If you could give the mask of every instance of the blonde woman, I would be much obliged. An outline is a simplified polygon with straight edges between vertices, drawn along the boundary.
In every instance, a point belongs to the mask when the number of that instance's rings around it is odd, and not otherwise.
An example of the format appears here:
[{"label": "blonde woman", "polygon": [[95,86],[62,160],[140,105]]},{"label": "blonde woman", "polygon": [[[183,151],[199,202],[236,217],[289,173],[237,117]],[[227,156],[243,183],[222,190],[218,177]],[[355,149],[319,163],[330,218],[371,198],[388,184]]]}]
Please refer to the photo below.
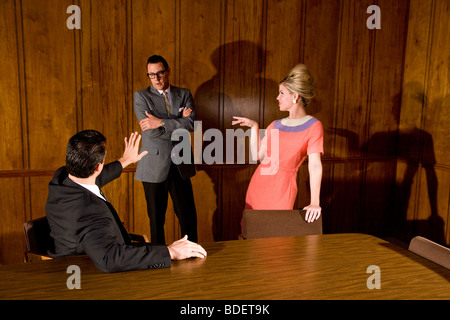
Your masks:
[{"label": "blonde woman", "polygon": [[251,180],[247,191],[245,208],[250,209],[273,210],[289,210],[293,209],[298,190],[296,181],[298,169],[308,156],[308,167],[310,179],[310,189],[311,197],[310,204],[304,208],[307,222],[313,222],[321,216],[320,197],[320,191],[322,176],[322,170],[321,155],[323,155],[323,127],[319,120],[307,114],[306,109],[314,95],[315,83],[306,66],[298,63],[279,84],[279,93],[277,99],[280,110],[289,112],[289,117],[273,121],[267,128],[264,138],[260,140],[258,122],[247,118],[234,116],[233,125],[251,127],[251,139],[250,143],[251,153],[255,160],[261,161]]}]

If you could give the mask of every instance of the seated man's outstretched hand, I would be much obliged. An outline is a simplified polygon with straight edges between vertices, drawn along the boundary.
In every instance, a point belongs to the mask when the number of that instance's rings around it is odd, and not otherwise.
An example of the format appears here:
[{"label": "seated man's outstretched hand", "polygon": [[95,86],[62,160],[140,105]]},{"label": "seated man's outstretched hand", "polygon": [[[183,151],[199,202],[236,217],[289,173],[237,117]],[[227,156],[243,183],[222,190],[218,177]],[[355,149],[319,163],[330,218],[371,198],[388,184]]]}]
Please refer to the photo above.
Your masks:
[{"label": "seated man's outstretched hand", "polygon": [[169,252],[172,260],[180,260],[187,259],[192,257],[205,258],[207,254],[203,247],[196,243],[192,242],[187,239],[187,234],[183,238],[174,242],[170,245],[168,247]]},{"label": "seated man's outstretched hand", "polygon": [[126,136],[124,140],[125,142],[125,148],[124,152],[122,156],[119,160],[119,162],[121,162],[123,169],[127,166],[132,163],[135,163],[142,159],[148,152],[149,151],[144,151],[140,154],[138,153],[139,151],[139,144],[141,139],[141,135],[140,135],[136,132],[135,132],[130,135],[130,137],[128,141]]}]

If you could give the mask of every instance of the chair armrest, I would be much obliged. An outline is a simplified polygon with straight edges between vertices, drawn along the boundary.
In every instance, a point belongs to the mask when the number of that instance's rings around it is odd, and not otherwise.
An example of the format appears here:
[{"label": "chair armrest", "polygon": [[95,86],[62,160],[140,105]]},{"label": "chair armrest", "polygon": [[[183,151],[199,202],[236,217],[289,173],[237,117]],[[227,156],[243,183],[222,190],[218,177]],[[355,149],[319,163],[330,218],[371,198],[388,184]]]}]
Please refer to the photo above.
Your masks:
[{"label": "chair armrest", "polygon": [[48,260],[52,260],[52,258],[50,256],[30,251],[25,251],[24,258],[25,261],[23,262],[30,262]]},{"label": "chair armrest", "polygon": [[146,242],[148,243],[149,241],[146,235],[141,235],[137,234],[129,233],[130,236],[132,241],[135,242]]}]

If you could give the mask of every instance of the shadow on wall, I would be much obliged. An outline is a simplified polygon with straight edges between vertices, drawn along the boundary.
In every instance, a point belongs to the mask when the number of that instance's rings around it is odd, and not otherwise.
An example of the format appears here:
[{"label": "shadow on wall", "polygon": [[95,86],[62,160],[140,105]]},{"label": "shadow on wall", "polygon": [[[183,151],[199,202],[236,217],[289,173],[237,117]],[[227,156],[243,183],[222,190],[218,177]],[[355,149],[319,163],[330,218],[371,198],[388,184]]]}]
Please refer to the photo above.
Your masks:
[{"label": "shadow on wall", "polygon": [[[211,60],[217,71],[214,76],[199,86],[194,97],[198,122],[202,121],[202,133],[209,129],[219,129],[225,138],[225,130],[233,128],[231,124],[233,116],[240,116],[251,117],[262,112],[262,87],[277,86],[275,82],[264,78],[261,74],[265,68],[263,60],[264,52],[260,46],[250,41],[235,41],[220,46],[211,53]],[[236,239],[240,233],[240,223],[245,203],[245,196],[248,185],[249,179],[239,178],[239,171],[245,171],[242,176],[247,178],[249,171],[253,172],[253,167],[241,169],[228,167],[225,163],[221,166],[207,168],[207,165],[201,165],[199,170],[204,170],[213,183],[216,194],[216,209],[214,213],[212,228],[215,240],[227,240]],[[213,141],[203,141],[202,152],[210,145]],[[223,161],[226,159],[224,138]],[[245,153],[248,160],[248,143]],[[235,143],[235,162],[237,153]]]},{"label": "shadow on wall", "polygon": [[[347,129],[337,128],[330,128],[329,132],[347,139],[348,155],[363,153],[369,158],[382,159],[392,158],[396,162],[393,173],[393,181],[387,181],[373,186],[367,185],[373,182],[365,180],[365,190],[376,190],[376,193],[384,193],[383,198],[391,200],[380,204],[375,197],[367,194],[365,198],[367,202],[365,207],[373,211],[375,206],[375,211],[386,212],[382,216],[384,220],[383,224],[387,231],[401,240],[408,243],[415,235],[420,235],[441,244],[446,245],[444,225],[444,220],[439,216],[437,199],[438,183],[435,168],[436,163],[433,139],[432,135],[419,128],[422,114],[416,114],[414,123],[410,125],[400,125],[398,131],[386,132],[377,132],[371,136],[367,142],[360,144],[359,136],[354,132]],[[418,193],[415,186],[426,185],[420,183],[420,168],[424,168],[426,177],[427,197],[430,209],[430,217],[425,220],[418,220],[416,214],[417,208],[410,206],[419,206]],[[333,208],[340,207],[339,202],[346,198],[345,193],[348,193],[348,188],[333,189],[333,194],[327,197]],[[424,99],[423,88],[418,87],[417,82],[409,85],[413,90],[413,97],[422,103]],[[442,108],[446,99],[438,99],[429,104],[437,108]],[[352,232],[365,230],[340,230],[337,232]],[[345,213],[333,212],[333,215],[344,215]],[[422,202],[427,198],[421,198]]]}]

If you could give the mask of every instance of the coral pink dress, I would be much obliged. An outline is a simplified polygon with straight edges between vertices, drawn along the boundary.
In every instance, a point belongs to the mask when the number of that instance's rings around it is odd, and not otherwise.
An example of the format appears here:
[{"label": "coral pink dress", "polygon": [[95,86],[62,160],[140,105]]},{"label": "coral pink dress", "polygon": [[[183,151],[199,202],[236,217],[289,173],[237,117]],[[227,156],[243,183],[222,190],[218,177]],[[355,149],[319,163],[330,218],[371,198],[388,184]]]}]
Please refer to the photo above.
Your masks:
[{"label": "coral pink dress", "polygon": [[313,117],[301,125],[295,126],[284,126],[280,119],[273,122],[267,127],[265,135],[260,144],[266,144],[266,156],[256,170],[250,182],[246,196],[246,209],[273,210],[292,210],[297,196],[297,173],[300,166],[309,154],[316,153],[323,154],[323,128],[320,121]]}]

